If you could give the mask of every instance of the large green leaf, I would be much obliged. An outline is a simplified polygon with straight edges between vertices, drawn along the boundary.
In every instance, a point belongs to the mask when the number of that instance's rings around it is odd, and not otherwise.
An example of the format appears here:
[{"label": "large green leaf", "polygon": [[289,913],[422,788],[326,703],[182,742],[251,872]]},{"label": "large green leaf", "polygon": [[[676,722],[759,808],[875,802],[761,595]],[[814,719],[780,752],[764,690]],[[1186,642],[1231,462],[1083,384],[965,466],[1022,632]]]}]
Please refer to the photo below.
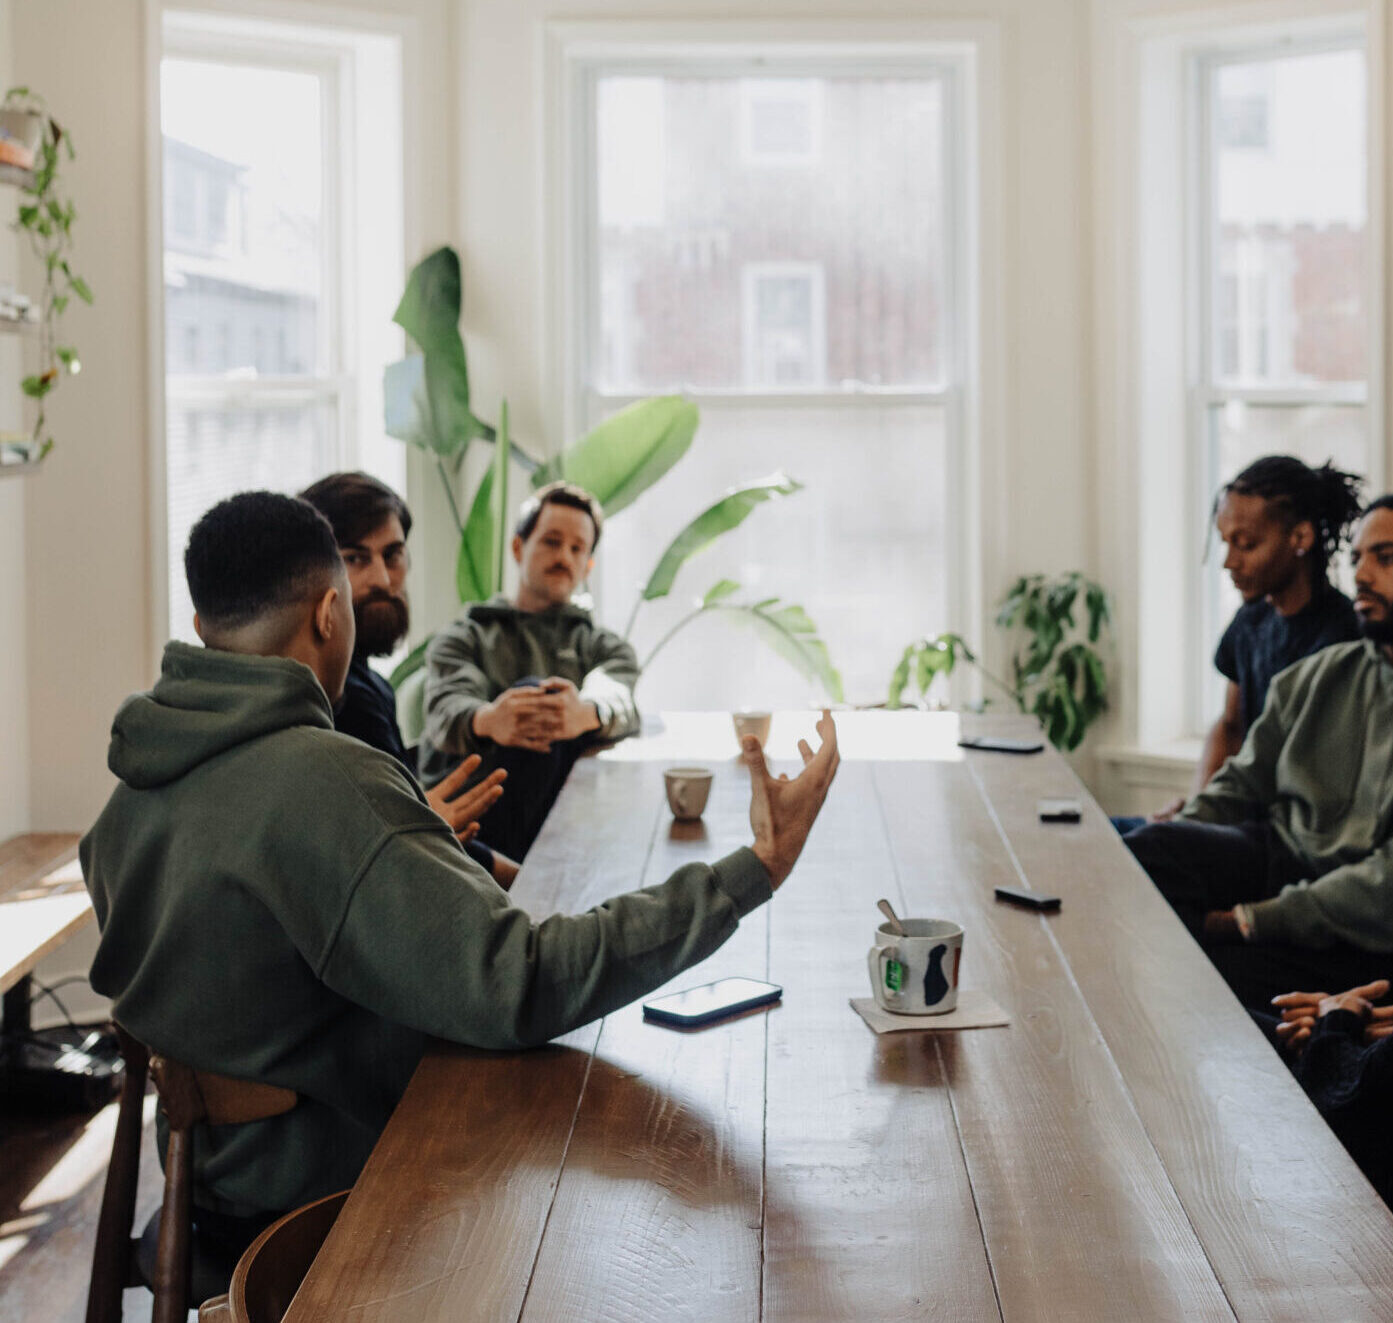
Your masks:
[{"label": "large green leaf", "polygon": [[718,537],[738,526],[761,504],[801,490],[803,485],[780,471],[744,487],[733,489],[691,521],[671,542],[659,560],[642,594],[643,600],[653,600],[668,595],[679,570],[686,560],[709,545]]},{"label": "large green leaf", "polygon": [[598,499],[606,515],[612,515],[631,503],[663,475],[688,451],[700,418],[696,406],[678,395],[639,400],[603,421],[587,435],[531,475],[534,488],[562,478],[586,489]]},{"label": "large green leaf", "polygon": [[389,683],[397,689],[405,679],[424,667],[426,650],[433,638],[432,634],[415,647],[394,669],[389,678]]},{"label": "large green leaf", "polygon": [[833,665],[826,645],[818,636],[816,626],[800,605],[779,606],[776,598],[753,604],[722,602],[710,609],[732,612],[752,625],[763,639],[805,676],[819,682],[834,701],[844,702],[841,676]]},{"label": "large green leaf", "polygon": [[495,470],[491,467],[483,477],[477,490],[461,537],[456,568],[456,583],[459,600],[463,603],[487,600],[495,592],[492,560],[496,535],[492,494]]},{"label": "large green leaf", "polygon": [[390,435],[434,453],[457,466],[474,437],[493,438],[493,429],[472,413],[465,347],[458,328],[462,296],[459,258],[452,248],[442,248],[423,259],[413,270],[394,318],[422,351],[388,367],[384,375],[385,428]]},{"label": "large green leaf", "polygon": [[507,529],[508,464],[510,449],[507,400],[500,404],[499,434],[494,444],[494,457],[492,466],[489,511],[493,527],[490,562],[491,593],[497,593],[502,587]]}]

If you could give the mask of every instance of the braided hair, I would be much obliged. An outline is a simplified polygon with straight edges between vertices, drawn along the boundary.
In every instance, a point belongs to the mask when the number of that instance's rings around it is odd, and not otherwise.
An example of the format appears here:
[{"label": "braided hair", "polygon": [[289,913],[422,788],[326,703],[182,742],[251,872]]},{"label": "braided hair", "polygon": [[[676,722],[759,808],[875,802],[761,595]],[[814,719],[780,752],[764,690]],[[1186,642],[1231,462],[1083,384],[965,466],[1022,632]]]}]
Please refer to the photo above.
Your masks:
[{"label": "braided hair", "polygon": [[1290,455],[1271,455],[1256,459],[1220,490],[1214,501],[1213,514],[1227,494],[1259,496],[1266,501],[1275,515],[1289,528],[1308,520],[1315,529],[1312,572],[1317,585],[1328,581],[1329,566],[1361,511],[1360,494],[1363,478],[1336,468],[1328,461],[1315,469]]}]

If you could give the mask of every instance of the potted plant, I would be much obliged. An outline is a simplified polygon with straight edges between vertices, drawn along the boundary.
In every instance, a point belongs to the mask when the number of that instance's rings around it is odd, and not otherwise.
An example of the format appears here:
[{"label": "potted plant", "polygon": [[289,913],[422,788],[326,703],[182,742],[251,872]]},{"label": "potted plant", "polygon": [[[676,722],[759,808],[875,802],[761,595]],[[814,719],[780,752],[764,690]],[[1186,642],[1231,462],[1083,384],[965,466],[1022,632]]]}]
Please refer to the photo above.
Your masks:
[{"label": "potted plant", "polygon": [[[1101,586],[1076,571],[1052,577],[1037,574],[1019,577],[999,602],[995,624],[1015,634],[1018,642],[1011,659],[1012,677],[1010,683],[989,672],[962,637],[952,632],[919,639],[907,646],[891,678],[887,706],[894,709],[903,705],[904,692],[914,678],[922,701],[938,676],[951,674],[959,658],[977,667],[985,679],[1014,703],[1020,712],[1036,715],[1051,742],[1067,752],[1079,746],[1089,726],[1107,709],[1107,682],[1104,662],[1098,647],[1111,619],[1107,594]],[[1075,611],[1081,604],[1086,615],[1076,623]]]},{"label": "potted plant", "polygon": [[[90,304],[93,296],[85,280],[71,268],[69,259],[76,209],[62,187],[60,163],[76,159],[71,139],[45,110],[41,99],[25,87],[13,87],[5,94],[0,110],[16,127],[40,127],[32,147],[32,168],[19,178],[9,177],[21,190],[14,228],[27,238],[43,274],[43,287],[38,299],[38,370],[24,375],[20,384],[24,395],[36,403],[36,417],[30,433],[0,437],[0,462],[31,463],[41,460],[54,445],[46,423],[46,402],[64,374],[77,374],[81,366],[76,347],[59,342],[58,323],[74,296]],[[19,134],[8,140],[12,157],[18,150]]]},{"label": "potted plant", "polygon": [[[542,464],[510,438],[506,400],[494,427],[472,412],[465,348],[458,326],[463,299],[459,255],[446,246],[427,256],[413,270],[395,317],[419,350],[387,369],[384,386],[387,433],[425,451],[433,458],[460,536],[456,570],[457,593],[462,603],[485,599],[501,589],[508,529],[507,485],[511,461],[528,471],[533,488],[563,477],[595,494],[607,517],[628,506],[678,462],[691,445],[700,418],[695,405],[678,395],[641,400],[612,415],[552,460]],[[807,677],[820,682],[834,700],[841,701],[841,680],[813,623],[801,607],[770,598],[747,602],[731,600],[740,586],[725,578],[712,587],[644,659],[644,667],[678,630],[704,613],[717,611],[747,624]],[[681,565],[766,502],[798,491],[802,484],[780,473],[731,490],[689,522],[664,550],[635,603],[625,633],[627,638],[642,603],[668,595]],[[404,732],[416,733],[416,694],[402,688],[422,669],[428,637],[397,666],[390,680],[399,690]],[[464,515],[454,489],[468,449],[476,439],[495,448]]]}]

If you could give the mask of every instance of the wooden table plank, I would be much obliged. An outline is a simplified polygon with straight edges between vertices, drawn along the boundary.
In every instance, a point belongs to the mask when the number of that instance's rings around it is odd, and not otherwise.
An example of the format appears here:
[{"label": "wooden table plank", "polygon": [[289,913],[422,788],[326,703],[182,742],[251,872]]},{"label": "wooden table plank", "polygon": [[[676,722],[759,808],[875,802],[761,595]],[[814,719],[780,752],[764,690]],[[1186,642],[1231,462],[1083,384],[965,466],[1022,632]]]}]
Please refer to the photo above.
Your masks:
[{"label": "wooden table plank", "polygon": [[[697,1030],[683,1031],[644,1022],[639,1004],[606,1016],[523,1315],[528,1323],[602,1318],[613,1323],[721,1319],[725,1323],[757,1323],[759,1279],[766,1016],[764,1011]],[[683,864],[715,860],[748,841],[748,776],[727,761],[716,764],[711,797],[701,824],[673,824],[663,806],[643,884],[655,886]],[[749,916],[732,939],[705,961],[671,981],[669,991],[729,976],[766,977],[767,912]],[[661,766],[649,763],[637,801],[664,806]]]},{"label": "wooden table plank", "polygon": [[[1393,1219],[1257,1029],[1081,787],[1063,759],[1052,753],[1013,760],[977,752],[968,759],[1031,886],[1063,897],[1062,912],[1046,920],[1135,1099],[1136,1106],[1239,1317],[1245,1320],[1386,1320],[1393,1316]],[[1077,826],[1039,824],[1034,810],[1037,798],[1076,795],[1085,800],[1084,821]]]},{"label": "wooden table plank", "polygon": [[993,886],[1017,881],[1012,861],[963,760],[902,765],[875,779],[910,916],[954,919],[964,927],[964,983],[984,989],[1013,1016],[1009,1029],[971,1031],[944,1037],[940,1047],[1005,1320],[1126,1319],[1133,1323],[1234,1317],[1078,989],[1039,917],[994,904]]},{"label": "wooden table plank", "polygon": [[785,985],[785,1006],[770,1021],[764,1317],[794,1323],[852,1319],[900,1320],[938,1318],[963,1323],[1000,1317],[942,1066],[932,1038],[923,1034],[873,1035],[846,1001],[868,991],[865,956],[880,918],[873,901],[884,894],[901,904],[867,762],[845,761],[802,859],[771,905],[771,978]]},{"label": "wooden table plank", "polygon": [[0,992],[7,991],[33,970],[40,960],[95,918],[76,858],[78,836],[71,833],[44,833],[13,837],[0,845]]},{"label": "wooden table plank", "polygon": [[76,858],[80,837],[74,833],[30,833],[11,837],[0,844],[0,899],[12,890],[24,888],[40,880],[54,870]]}]

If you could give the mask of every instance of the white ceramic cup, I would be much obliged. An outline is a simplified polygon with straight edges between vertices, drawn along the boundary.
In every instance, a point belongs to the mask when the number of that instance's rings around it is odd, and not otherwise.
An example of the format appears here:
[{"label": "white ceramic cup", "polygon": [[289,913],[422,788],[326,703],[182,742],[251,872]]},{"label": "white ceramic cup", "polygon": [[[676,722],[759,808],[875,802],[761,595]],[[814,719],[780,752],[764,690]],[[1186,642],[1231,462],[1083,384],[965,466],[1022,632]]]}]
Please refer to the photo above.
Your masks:
[{"label": "white ceramic cup", "polygon": [[902,924],[907,935],[902,937],[891,931],[888,923],[881,924],[876,931],[876,944],[868,953],[868,968],[874,997],[881,1008],[893,1013],[911,1015],[939,1014],[954,1010],[957,1003],[963,932],[960,925],[947,920],[903,919]]},{"label": "white ceramic cup", "polygon": [[773,715],[767,711],[742,710],[732,713],[732,719],[737,741],[743,745],[743,740],[746,735],[754,735],[762,750],[768,741]]},{"label": "white ceramic cup", "polygon": [[690,821],[699,819],[704,811],[710,792],[713,774],[708,768],[696,766],[668,768],[664,773],[665,787],[670,808],[675,818],[680,821]]}]

